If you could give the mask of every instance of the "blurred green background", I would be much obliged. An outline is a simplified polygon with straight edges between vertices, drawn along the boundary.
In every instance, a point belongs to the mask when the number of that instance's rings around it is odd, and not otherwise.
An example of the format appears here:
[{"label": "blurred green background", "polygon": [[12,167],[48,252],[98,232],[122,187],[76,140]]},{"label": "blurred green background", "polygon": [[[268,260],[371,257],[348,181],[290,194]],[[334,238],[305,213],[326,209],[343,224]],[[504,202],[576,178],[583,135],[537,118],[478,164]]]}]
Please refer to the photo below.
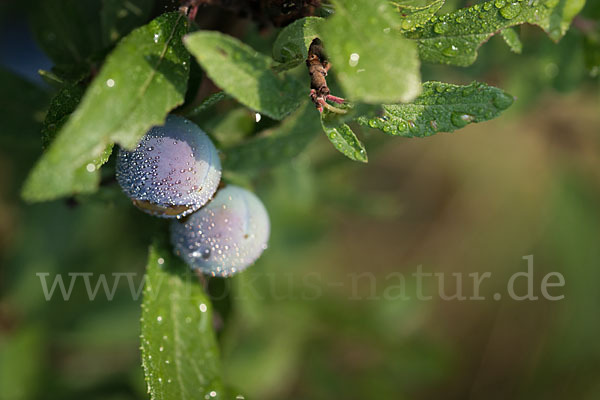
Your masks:
[{"label": "blurred green background", "polygon": [[[371,157],[368,165],[358,165],[338,154],[321,134],[300,157],[254,178],[255,189],[268,208],[273,228],[269,248],[255,266],[231,279],[209,282],[216,305],[225,379],[253,399],[600,399],[600,187],[600,92],[597,67],[590,60],[590,38],[575,28],[556,46],[537,28],[525,26],[519,30],[524,43],[523,55],[513,55],[499,36],[482,46],[478,61],[469,69],[423,65],[423,78],[463,84],[476,79],[503,88],[518,99],[499,119],[424,139],[393,138],[364,128],[361,133]],[[35,77],[14,74],[28,66],[10,67],[10,49],[35,46],[25,39],[15,45],[22,7],[3,7],[0,27],[17,26],[12,35],[3,31],[0,77],[0,346],[0,399],[147,399],[139,352],[140,300],[133,301],[126,278],[121,280],[111,302],[102,292],[91,302],[81,281],[75,284],[69,302],[56,295],[46,302],[37,273],[65,274],[82,271],[97,274],[136,273],[135,285],[141,282],[150,241],[167,225],[135,210],[116,185],[105,185],[97,195],[26,206],[18,197],[24,178],[41,152],[40,128],[52,91]],[[485,301],[416,300],[413,274],[420,264],[425,272],[445,272],[448,294],[454,292],[452,273],[464,273],[466,296],[471,295],[467,273],[493,273],[481,286]],[[534,287],[537,295],[544,274],[561,272],[567,284],[550,292],[565,295],[562,301],[517,301],[507,297],[494,301],[493,293],[505,293],[508,278],[528,265],[522,256],[534,255]],[[273,37],[248,25],[241,35],[258,48]],[[406,300],[389,291],[399,284],[390,274],[401,272],[406,278]],[[236,107],[232,131],[255,116]],[[599,4],[588,4],[583,15],[596,21],[600,16]],[[45,61],[32,56],[35,72]],[[437,285],[428,285],[425,294],[437,294]],[[215,135],[224,130],[207,123]]]}]

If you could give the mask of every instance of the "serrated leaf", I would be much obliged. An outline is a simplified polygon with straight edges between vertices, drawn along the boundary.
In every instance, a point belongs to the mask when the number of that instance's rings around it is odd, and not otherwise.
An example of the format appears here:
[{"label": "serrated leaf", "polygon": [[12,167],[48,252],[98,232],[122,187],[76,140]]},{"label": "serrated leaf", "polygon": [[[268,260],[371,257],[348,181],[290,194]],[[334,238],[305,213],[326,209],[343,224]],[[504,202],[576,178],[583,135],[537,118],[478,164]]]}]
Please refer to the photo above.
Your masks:
[{"label": "serrated leaf", "polygon": [[131,30],[147,21],[154,5],[154,0],[102,0],[102,6],[100,14],[103,41],[104,45],[109,45],[116,42],[120,38],[129,34]]},{"label": "serrated leaf", "polygon": [[482,122],[496,117],[513,103],[513,98],[502,90],[482,83],[474,82],[469,85],[462,86],[438,82],[424,82],[423,87],[423,92],[419,97],[409,104],[397,104],[383,105],[383,115],[371,118],[365,117],[357,118],[360,124],[379,129],[388,134],[396,136],[413,137],[421,137],[430,136],[440,132],[451,132],[472,123]]},{"label": "serrated leaf", "polygon": [[321,125],[327,137],[337,150],[352,160],[367,163],[368,159],[366,151],[363,145],[349,126],[345,123],[340,123],[339,120],[338,115],[325,110],[321,115]]},{"label": "serrated leaf", "polygon": [[517,54],[521,54],[523,45],[518,34],[514,28],[508,28],[501,31],[502,37],[511,50],[513,52]]},{"label": "serrated leaf", "polygon": [[198,115],[207,110],[216,104],[223,100],[227,99],[229,96],[223,90],[218,92],[214,93],[204,99],[201,103],[185,113],[186,117],[193,117]]},{"label": "serrated leaf", "polygon": [[572,19],[583,7],[585,0],[493,0],[434,18],[423,26],[405,34],[406,37],[414,40],[418,43],[421,60],[428,62],[465,66],[471,65],[477,59],[477,51],[479,47],[497,32],[520,24],[527,23],[537,25],[544,29],[554,41],[558,41],[566,32]]},{"label": "serrated leaf", "polygon": [[397,31],[400,27],[401,19],[390,4],[384,0],[334,0],[335,14],[324,23],[320,30],[322,40],[336,77],[350,100],[368,103],[397,102],[410,101],[419,94],[420,86],[419,61],[415,44],[398,36]]},{"label": "serrated leaf", "polygon": [[308,50],[311,43],[318,35],[318,28],[324,22],[323,18],[315,17],[308,17],[297,20],[283,29],[279,34],[274,43],[272,52],[274,61],[287,64],[288,68],[292,68],[303,63],[306,59],[308,55]]},{"label": "serrated leaf", "polygon": [[197,278],[181,260],[175,258],[170,252],[155,244],[150,250],[144,286],[141,322],[142,362],[151,399],[162,400],[174,399],[181,400],[192,400],[210,398],[227,398],[223,391],[220,366],[219,351],[213,327],[212,307]]},{"label": "serrated leaf", "polygon": [[227,150],[224,162],[224,167],[229,170],[244,171],[273,167],[282,163],[287,162],[300,154],[313,139],[320,130],[319,120],[316,112],[312,103],[304,106],[293,115],[288,118],[279,126],[264,132],[259,136],[231,148]]},{"label": "serrated leaf", "polygon": [[[56,135],[68,120],[72,113],[77,107],[85,91],[78,85],[65,85],[56,95],[51,101],[50,107],[45,117],[42,129],[42,147],[47,148],[54,139]],[[109,143],[101,154],[97,157],[91,160],[85,166],[81,166],[76,172],[76,175],[81,175],[85,176],[88,172],[88,168],[98,169],[108,161],[113,149],[113,144]]]},{"label": "serrated leaf", "polygon": [[297,80],[289,75],[279,75],[274,72],[272,59],[260,53],[233,37],[216,32],[208,31],[199,31],[185,37],[184,41],[187,48],[196,58],[213,82],[241,103],[250,108],[274,119],[280,120],[298,107],[306,95],[306,88]]},{"label": "serrated leaf", "polygon": [[400,0],[394,1],[392,3],[400,14],[402,18],[401,25],[401,29],[404,31],[412,30],[423,25],[432,18],[435,13],[444,5],[445,0]]},{"label": "serrated leaf", "polygon": [[121,41],[107,59],[101,71],[91,84],[79,106],[30,173],[22,193],[24,199],[30,201],[44,201],[75,193],[90,193],[97,189],[99,178],[97,169],[87,168],[91,160],[98,159],[108,145],[115,142],[127,148],[133,148],[150,127],[163,123],[169,111],[183,102],[189,70],[189,54],[180,42],[187,29],[187,20],[181,13],[168,13],[159,17],[147,25],[137,29]]},{"label": "serrated leaf", "polygon": [[84,89],[78,85],[66,85],[52,98],[48,111],[44,120],[42,131],[42,147],[46,148],[55,137],[58,131],[60,130],[71,114],[78,106],[84,93]]}]

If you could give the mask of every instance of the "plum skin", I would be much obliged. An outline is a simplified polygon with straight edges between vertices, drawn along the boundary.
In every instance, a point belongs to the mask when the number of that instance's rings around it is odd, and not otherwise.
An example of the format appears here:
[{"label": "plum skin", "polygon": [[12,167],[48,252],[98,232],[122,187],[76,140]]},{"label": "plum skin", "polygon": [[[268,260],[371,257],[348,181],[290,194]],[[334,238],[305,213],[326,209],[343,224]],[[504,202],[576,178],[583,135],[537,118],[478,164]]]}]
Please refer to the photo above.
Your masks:
[{"label": "plum skin", "polygon": [[197,210],[211,199],[220,183],[221,173],[221,164],[216,148],[205,132],[192,122],[180,116],[169,115],[164,125],[151,128],[140,141],[137,147],[131,151],[120,149],[117,158],[116,178],[122,189],[138,208],[150,214],[165,218],[180,218]]},{"label": "plum skin", "polygon": [[177,254],[193,269],[214,276],[229,276],[248,267],[256,261],[267,247],[270,230],[270,221],[266,210],[260,199],[250,191],[234,185],[229,185],[219,190],[213,199],[205,206],[182,221],[172,221],[171,226],[171,241]]}]

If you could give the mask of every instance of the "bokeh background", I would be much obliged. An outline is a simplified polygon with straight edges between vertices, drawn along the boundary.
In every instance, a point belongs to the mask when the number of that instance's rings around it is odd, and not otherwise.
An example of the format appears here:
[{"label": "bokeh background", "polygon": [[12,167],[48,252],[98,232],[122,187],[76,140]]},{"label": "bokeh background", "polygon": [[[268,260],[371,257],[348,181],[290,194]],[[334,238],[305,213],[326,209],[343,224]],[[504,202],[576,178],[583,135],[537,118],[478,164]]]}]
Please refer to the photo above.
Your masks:
[{"label": "bokeh background", "polygon": [[[596,399],[600,397],[600,95],[597,68],[589,68],[589,33],[573,28],[559,44],[552,43],[537,27],[523,26],[520,31],[524,44],[523,55],[513,55],[499,36],[482,46],[478,61],[470,68],[423,66],[424,79],[466,84],[475,79],[500,87],[517,97],[517,102],[498,119],[423,139],[395,138],[364,129],[360,132],[371,157],[367,165],[358,165],[338,154],[322,134],[304,153],[284,165],[254,176],[252,183],[269,210],[273,229],[269,248],[255,266],[230,280],[213,280],[208,284],[218,313],[217,326],[226,380],[253,399]],[[41,53],[28,29],[27,5],[1,3],[0,20],[0,399],[146,399],[147,395],[140,364],[139,333],[140,300],[133,300],[126,280],[121,281],[111,302],[101,293],[91,302],[81,281],[74,288],[69,302],[56,295],[46,302],[37,273],[90,272],[94,274],[136,273],[135,283],[141,282],[149,243],[166,225],[134,209],[116,185],[106,185],[96,195],[33,205],[24,204],[18,197],[24,178],[41,152],[40,128],[53,90],[37,76],[37,69],[48,69],[53,64]],[[480,290],[486,301],[443,301],[437,295],[438,285],[426,285],[425,292],[435,297],[428,301],[416,300],[413,274],[420,265],[425,272],[445,272],[448,293],[453,293],[452,273],[463,273],[465,295],[471,295],[467,273],[493,273]],[[219,119],[198,122],[213,135],[244,135],[258,130],[254,115],[231,102],[222,104]],[[506,284],[512,274],[527,269],[526,255],[534,256],[534,288],[538,301],[493,300],[494,292],[506,294]],[[275,33],[241,21],[229,30],[266,53]],[[538,289],[547,272],[561,272],[567,284],[550,292],[565,295],[562,301],[543,300]],[[399,282],[389,277],[398,272],[406,276],[406,299],[390,292]],[[600,19],[599,3],[589,0],[583,15],[590,19]],[[461,1],[449,1],[444,10],[464,5]]]}]

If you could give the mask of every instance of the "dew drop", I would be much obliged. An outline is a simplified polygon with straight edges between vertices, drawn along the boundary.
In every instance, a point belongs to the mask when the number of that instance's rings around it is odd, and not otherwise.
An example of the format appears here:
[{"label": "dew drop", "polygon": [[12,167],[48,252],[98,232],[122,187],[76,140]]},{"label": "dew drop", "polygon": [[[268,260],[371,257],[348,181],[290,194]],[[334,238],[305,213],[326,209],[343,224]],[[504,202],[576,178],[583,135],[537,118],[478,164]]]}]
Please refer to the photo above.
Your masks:
[{"label": "dew drop", "polygon": [[412,134],[416,134],[420,133],[421,130],[419,126],[413,121],[409,121],[408,123],[409,129]]},{"label": "dew drop", "polygon": [[465,126],[470,122],[474,121],[474,116],[464,113],[453,113],[451,116],[451,120],[452,124],[456,126],[457,128],[461,128]]},{"label": "dew drop", "polygon": [[437,23],[434,25],[434,29],[435,33],[440,34],[446,33],[450,25],[446,22],[444,21],[442,22]]},{"label": "dew drop", "polygon": [[498,109],[503,110],[509,107],[513,103],[514,99],[510,96],[502,92],[497,94],[496,95],[492,101],[493,103]]},{"label": "dew drop", "polygon": [[506,19],[512,19],[516,17],[520,14],[521,11],[521,7],[519,3],[515,2],[508,4],[500,9],[500,14]]},{"label": "dew drop", "polygon": [[406,132],[407,128],[408,128],[407,123],[403,120],[402,120],[398,123],[397,128],[400,132]]},{"label": "dew drop", "polygon": [[457,46],[453,45],[449,46],[451,47],[448,47],[442,51],[442,54],[446,56],[451,57],[456,56],[459,50]]}]

